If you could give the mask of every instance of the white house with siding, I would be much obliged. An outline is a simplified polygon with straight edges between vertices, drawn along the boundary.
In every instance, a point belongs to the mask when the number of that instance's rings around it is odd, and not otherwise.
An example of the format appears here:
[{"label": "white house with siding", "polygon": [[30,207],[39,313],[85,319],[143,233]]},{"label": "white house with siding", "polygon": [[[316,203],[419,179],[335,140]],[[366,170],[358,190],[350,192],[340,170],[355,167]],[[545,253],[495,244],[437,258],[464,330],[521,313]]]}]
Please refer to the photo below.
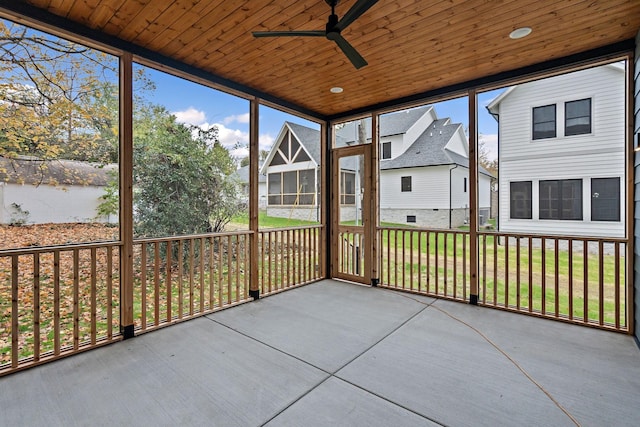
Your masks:
[{"label": "white house with siding", "polygon": [[[459,227],[468,221],[469,210],[468,142],[461,124],[451,123],[450,119],[438,119],[433,106],[427,106],[383,115],[380,119],[380,221],[438,228]],[[267,176],[268,198],[267,215],[316,220],[318,211],[317,182],[317,173],[319,169],[320,135],[318,131],[287,122],[283,127],[261,171]],[[483,221],[488,220],[490,209],[490,191],[491,175],[482,167],[479,176],[479,212]],[[342,205],[346,208],[355,202],[357,174],[353,167],[341,166],[344,185],[341,194]],[[336,137],[342,146],[354,144],[354,122],[336,130]]]},{"label": "white house with siding", "polygon": [[100,166],[84,162],[64,160],[53,160],[45,161],[30,157],[8,158],[0,157],[0,224],[72,223],[79,222],[118,222],[117,214],[109,218],[98,217],[97,210],[109,179],[108,170],[116,170],[116,165]]},{"label": "white house with siding", "polygon": [[[462,124],[452,123],[449,118],[439,119],[432,105],[382,116],[380,120],[380,218],[382,222],[415,224],[422,227],[453,228],[469,223],[469,176],[468,143]],[[489,219],[491,199],[490,194],[491,174],[483,168],[479,168],[478,181],[478,200],[480,223],[484,224]]]},{"label": "white house with siding", "polygon": [[499,209],[498,226],[500,231],[566,235],[623,237],[625,232],[625,73],[623,64],[610,64],[510,87],[486,107],[499,124]]}]

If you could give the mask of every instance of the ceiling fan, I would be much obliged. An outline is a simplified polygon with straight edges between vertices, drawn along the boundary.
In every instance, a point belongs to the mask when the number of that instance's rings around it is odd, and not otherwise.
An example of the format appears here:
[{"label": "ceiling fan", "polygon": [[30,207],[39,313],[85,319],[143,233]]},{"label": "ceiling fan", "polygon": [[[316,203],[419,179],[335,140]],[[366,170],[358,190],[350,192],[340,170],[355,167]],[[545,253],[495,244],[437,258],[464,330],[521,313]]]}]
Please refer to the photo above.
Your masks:
[{"label": "ceiling fan", "polygon": [[343,38],[340,32],[346,28],[375,4],[379,0],[358,0],[340,20],[335,13],[335,7],[339,2],[339,0],[324,0],[331,8],[331,15],[329,16],[325,31],[277,31],[255,32],[252,33],[254,37],[284,37],[291,36],[314,37],[325,37],[329,40],[334,41],[352,63],[357,70],[369,63],[356,51],[354,47]]}]

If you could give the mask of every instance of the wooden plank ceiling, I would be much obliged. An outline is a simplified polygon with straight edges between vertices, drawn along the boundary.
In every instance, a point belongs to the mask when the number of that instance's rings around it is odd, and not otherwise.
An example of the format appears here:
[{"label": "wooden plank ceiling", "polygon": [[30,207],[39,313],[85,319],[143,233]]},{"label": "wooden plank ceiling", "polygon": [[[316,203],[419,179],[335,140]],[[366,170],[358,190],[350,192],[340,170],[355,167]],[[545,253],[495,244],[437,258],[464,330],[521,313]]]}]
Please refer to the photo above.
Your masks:
[{"label": "wooden plank ceiling", "polygon": [[[381,0],[341,33],[370,64],[357,71],[332,42],[323,38],[253,38],[251,31],[286,30],[323,30],[331,10],[324,0],[254,0],[248,1],[212,0],[26,0],[32,5],[81,24],[269,94],[325,116],[331,116],[400,98],[582,52],[633,38],[640,27],[640,1],[629,0]],[[533,33],[524,39],[510,40],[509,32],[523,26],[532,27]],[[340,18],[356,0],[342,0],[335,9]],[[345,89],[342,94],[333,94],[328,90],[336,85]]]}]

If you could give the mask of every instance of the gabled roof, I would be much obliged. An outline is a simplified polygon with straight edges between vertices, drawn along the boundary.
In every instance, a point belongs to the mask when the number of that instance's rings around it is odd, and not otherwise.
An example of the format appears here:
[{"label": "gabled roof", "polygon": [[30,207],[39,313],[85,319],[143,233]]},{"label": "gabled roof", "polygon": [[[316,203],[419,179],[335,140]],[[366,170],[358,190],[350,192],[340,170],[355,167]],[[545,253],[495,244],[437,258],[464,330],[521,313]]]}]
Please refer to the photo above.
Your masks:
[{"label": "gabled roof", "polygon": [[486,107],[490,114],[497,120],[499,119],[498,114],[497,108],[504,98],[511,94],[518,86],[512,86],[505,90],[493,99]]},{"label": "gabled roof", "polygon": [[[394,135],[398,135],[406,133],[424,114],[433,108],[432,106],[425,106],[416,108],[382,115],[380,119],[379,127],[380,137],[386,137]],[[348,122],[336,131],[336,137],[341,145],[351,145],[355,142],[356,128],[358,121]],[[366,128],[366,135],[367,139],[371,139],[371,119],[365,118]]]},{"label": "gabled roof", "polygon": [[[446,148],[447,145],[456,132],[461,132],[462,125],[458,123],[450,123],[450,118],[435,120],[426,131],[402,154],[392,159],[384,160],[380,160],[380,169],[384,170],[430,166],[451,165],[457,165],[469,168],[469,162],[468,158]],[[479,166],[480,173],[491,176],[487,170]]]},{"label": "gabled roof", "polygon": [[308,153],[310,158],[318,165],[320,165],[321,154],[320,149],[320,132],[314,129],[287,121],[285,121],[277,137],[275,142],[271,148],[268,155],[260,169],[260,174],[267,174],[266,170],[270,164],[274,156],[277,149],[282,142],[287,129],[291,131],[294,136],[301,145],[304,150]]},{"label": "gabled roof", "polygon": [[427,130],[402,154],[392,159],[385,160],[381,160],[380,167],[382,170],[450,164],[454,163],[445,151],[445,147],[461,124],[450,124],[448,118],[437,120],[431,124]]},{"label": "gabled roof", "polygon": [[14,158],[0,157],[0,182],[20,184],[41,185],[54,185],[105,186],[109,181],[109,170],[117,170],[117,165],[102,165],[86,162],[67,160],[42,160],[34,157],[21,156]]}]

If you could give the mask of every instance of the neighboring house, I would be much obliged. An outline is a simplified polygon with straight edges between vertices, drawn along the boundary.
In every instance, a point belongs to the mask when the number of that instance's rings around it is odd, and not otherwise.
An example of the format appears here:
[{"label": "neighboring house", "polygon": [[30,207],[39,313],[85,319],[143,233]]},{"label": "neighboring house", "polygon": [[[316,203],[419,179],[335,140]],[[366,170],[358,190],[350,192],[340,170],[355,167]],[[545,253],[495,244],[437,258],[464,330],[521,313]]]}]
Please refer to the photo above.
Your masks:
[{"label": "neighboring house", "polygon": [[114,165],[102,167],[84,162],[64,160],[43,161],[36,158],[20,157],[12,159],[0,157],[0,224],[22,223],[26,224],[41,223],[104,222],[118,222],[117,214],[109,218],[97,218],[97,208],[105,192],[105,188],[110,178],[108,171],[117,169]]},{"label": "neighboring house", "polygon": [[290,122],[285,122],[268,155],[260,171],[261,174],[266,176],[267,184],[267,215],[271,216],[314,221],[319,221],[319,207],[321,202],[319,198],[320,168],[320,131]]},{"label": "neighboring house", "polygon": [[[240,184],[240,188],[241,192],[240,197],[248,201],[249,195],[249,166],[243,166],[236,171],[233,176]],[[258,178],[258,191],[259,209],[266,209],[267,205],[267,196],[266,177],[263,173],[259,173]],[[260,164],[260,168],[263,166]]]},{"label": "neighboring house", "polygon": [[625,70],[622,64],[611,64],[510,87],[486,107],[499,123],[499,212],[498,225],[500,231],[571,235],[624,237],[625,233]]},{"label": "neighboring house", "polygon": [[[380,118],[380,222],[407,223],[423,227],[446,228],[455,228],[468,223],[469,217],[469,174],[468,141],[461,124],[451,123],[450,118],[438,119],[434,108],[429,106],[385,115]],[[478,206],[479,222],[481,226],[489,219],[491,202],[490,191],[492,175],[483,168],[479,167],[478,180]]]},{"label": "neighboring house", "polygon": [[[457,227],[467,223],[469,214],[468,143],[461,124],[452,124],[449,119],[438,119],[432,106],[384,115],[380,120],[380,221],[438,228]],[[287,122],[283,127],[261,170],[267,176],[268,188],[267,215],[316,220],[318,211],[317,179],[319,171],[320,145],[320,132],[313,129]],[[348,220],[351,216],[356,217],[356,192],[358,177],[357,166],[348,162],[341,166],[341,184],[340,195],[342,220]],[[479,200],[481,223],[487,220],[490,213],[490,191],[491,175],[482,168],[479,175]],[[337,130],[336,137],[341,145],[353,145],[355,133],[352,123]]]}]

